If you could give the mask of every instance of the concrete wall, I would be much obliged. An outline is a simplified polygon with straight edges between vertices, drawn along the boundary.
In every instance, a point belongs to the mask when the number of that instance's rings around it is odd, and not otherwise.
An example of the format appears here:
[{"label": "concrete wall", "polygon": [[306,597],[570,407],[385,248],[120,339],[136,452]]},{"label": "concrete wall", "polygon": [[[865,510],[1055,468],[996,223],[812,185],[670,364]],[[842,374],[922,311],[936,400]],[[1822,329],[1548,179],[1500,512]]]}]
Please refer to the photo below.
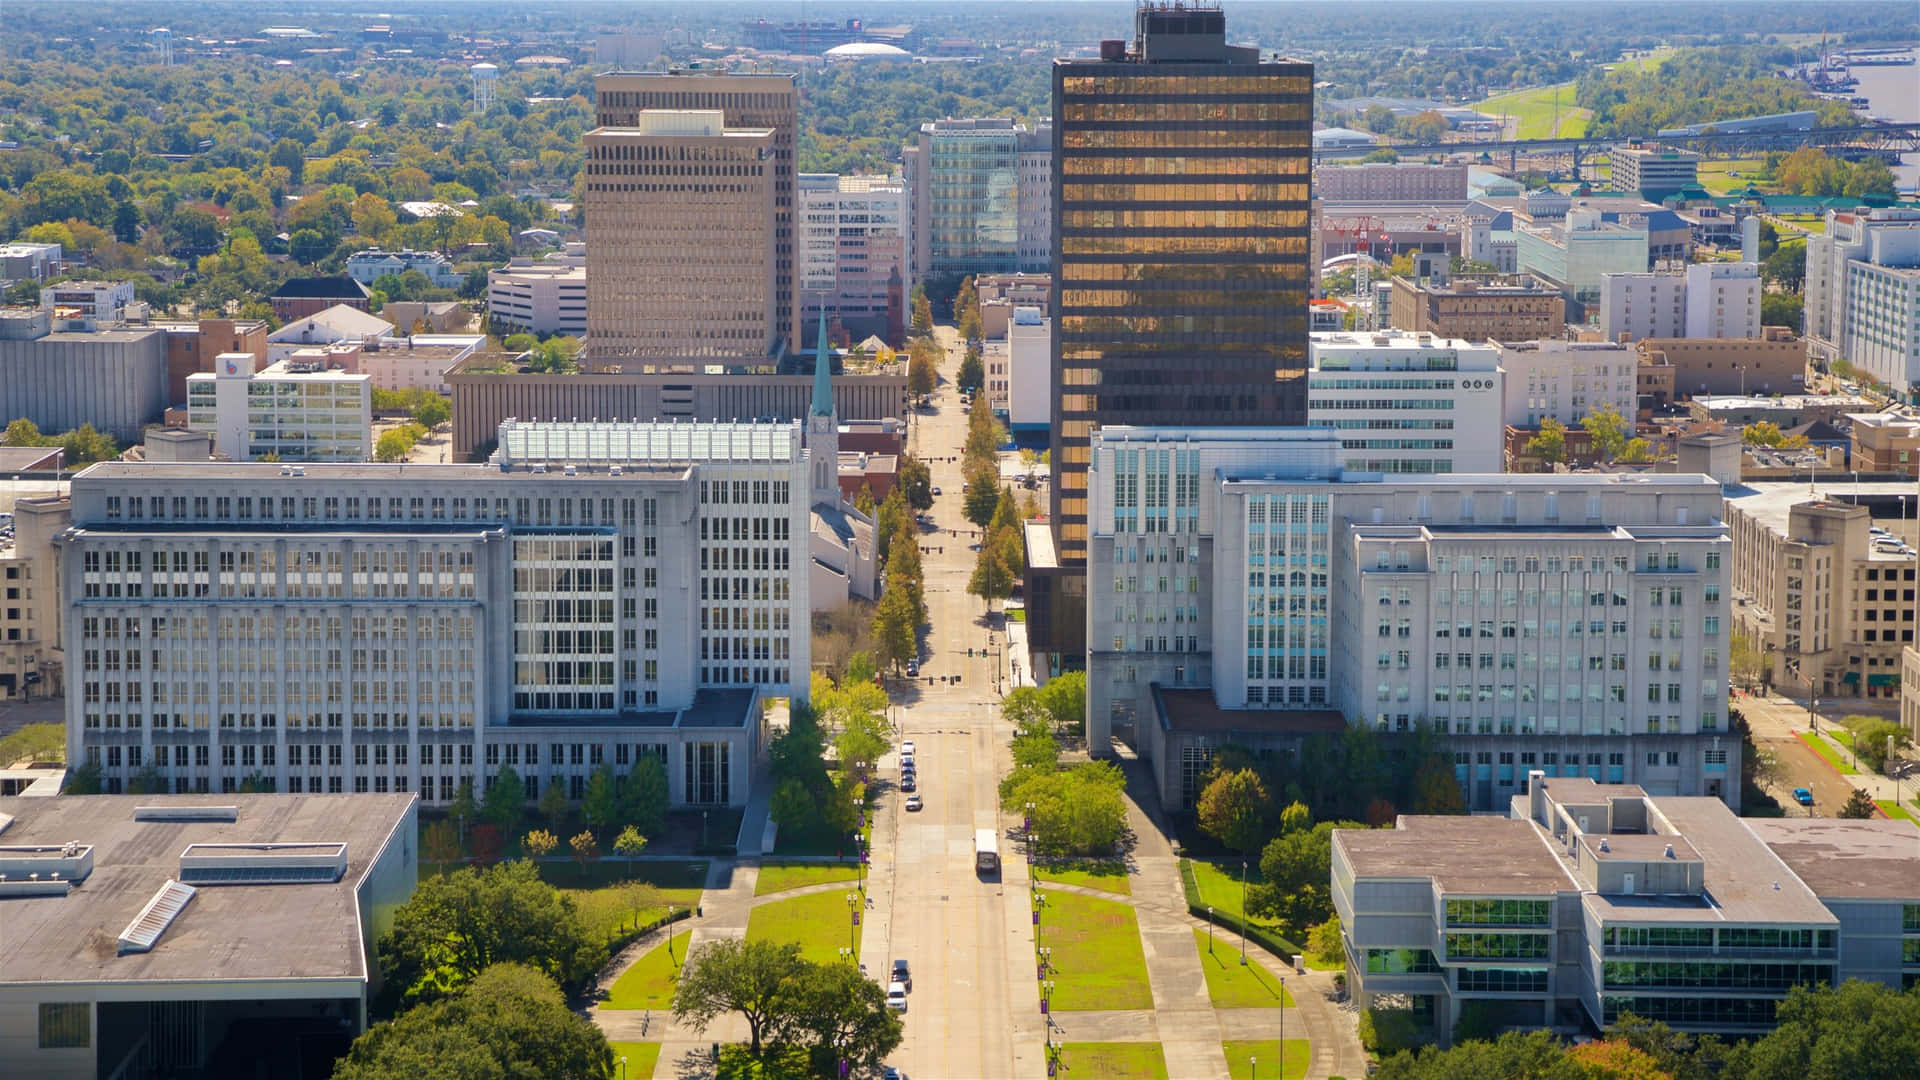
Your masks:
[{"label": "concrete wall", "polygon": [[168,404],[167,334],[160,330],[130,330],[93,333],[56,333],[34,340],[0,340],[0,423],[23,417],[34,421],[44,433],[64,432],[88,423],[125,445],[139,441],[144,425],[159,421]]}]

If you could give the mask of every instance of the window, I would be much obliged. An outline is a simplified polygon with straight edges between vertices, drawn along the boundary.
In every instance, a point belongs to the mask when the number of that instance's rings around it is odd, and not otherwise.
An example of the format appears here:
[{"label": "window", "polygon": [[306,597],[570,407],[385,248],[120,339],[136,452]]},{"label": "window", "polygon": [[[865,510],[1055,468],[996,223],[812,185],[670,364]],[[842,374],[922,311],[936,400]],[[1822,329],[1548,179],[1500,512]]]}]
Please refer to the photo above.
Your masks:
[{"label": "window", "polygon": [[38,1044],[40,1049],[83,1049],[91,1046],[91,1005],[85,1002],[72,1003],[42,1003],[39,1007],[39,1025]]}]

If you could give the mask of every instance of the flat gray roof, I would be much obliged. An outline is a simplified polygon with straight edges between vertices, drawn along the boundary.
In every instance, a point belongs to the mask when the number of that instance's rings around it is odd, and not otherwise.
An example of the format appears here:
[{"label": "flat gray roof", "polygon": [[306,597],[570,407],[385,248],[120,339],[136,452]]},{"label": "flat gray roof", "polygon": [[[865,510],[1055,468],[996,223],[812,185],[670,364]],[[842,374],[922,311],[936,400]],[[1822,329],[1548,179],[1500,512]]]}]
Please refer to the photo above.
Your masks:
[{"label": "flat gray roof", "polygon": [[423,485],[448,481],[491,481],[505,476],[520,479],[538,475],[555,483],[589,479],[671,478],[685,475],[686,463],[669,466],[623,466],[623,476],[614,478],[603,468],[580,467],[576,476],[567,476],[561,467],[552,467],[546,474],[535,474],[529,467],[517,467],[509,473],[492,464],[450,464],[301,463],[294,466],[305,470],[304,475],[282,475],[283,464],[224,462],[161,463],[112,461],[94,464],[78,475],[90,480],[180,480],[277,481],[298,485],[302,480],[353,481],[389,481],[406,479]]},{"label": "flat gray roof", "polygon": [[1357,877],[1388,878],[1428,877],[1434,880],[1443,893],[1467,895],[1529,896],[1578,891],[1579,886],[1528,820],[1507,818],[1421,815],[1401,817],[1395,829],[1334,831],[1333,843],[1340,846]]},{"label": "flat gray roof", "polygon": [[[367,978],[356,889],[369,868],[409,819],[413,794],[299,795],[224,794],[189,796],[61,796],[57,798],[0,798],[0,812],[14,819],[0,839],[7,846],[82,844],[93,846],[93,871],[65,897],[0,899],[0,983],[177,982]],[[118,954],[117,938],[168,879],[179,879],[181,852],[190,844],[240,844],[268,842],[345,843],[348,868],[338,883],[203,886],[147,953]],[[238,806],[237,821],[135,821],[136,806]]]},{"label": "flat gray roof", "polygon": [[1747,819],[1747,824],[1819,897],[1831,899],[1878,899],[1920,902],[1920,830],[1913,822],[1901,820],[1845,820],[1826,818],[1786,818],[1778,819]]},{"label": "flat gray roof", "polygon": [[1836,918],[1750,827],[1716,798],[1708,797],[1649,797],[1649,828],[1656,826],[1656,815],[1688,842],[1704,862],[1704,897],[1631,896],[1588,893],[1583,903],[1605,920],[1615,922],[1731,922],[1765,924],[1836,925]]}]

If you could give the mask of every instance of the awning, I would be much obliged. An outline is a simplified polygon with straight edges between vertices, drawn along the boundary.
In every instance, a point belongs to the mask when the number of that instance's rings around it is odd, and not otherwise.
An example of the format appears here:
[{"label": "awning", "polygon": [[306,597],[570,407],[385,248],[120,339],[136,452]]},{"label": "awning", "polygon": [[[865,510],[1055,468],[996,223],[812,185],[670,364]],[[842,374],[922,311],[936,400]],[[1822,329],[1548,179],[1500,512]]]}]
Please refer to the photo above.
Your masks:
[{"label": "awning", "polygon": [[1844,682],[1858,683],[1860,679],[1860,672],[1848,671],[1841,676],[1841,680]]},{"label": "awning", "polygon": [[1899,675],[1892,673],[1870,673],[1867,678],[1867,684],[1871,687],[1893,687],[1899,685]]}]

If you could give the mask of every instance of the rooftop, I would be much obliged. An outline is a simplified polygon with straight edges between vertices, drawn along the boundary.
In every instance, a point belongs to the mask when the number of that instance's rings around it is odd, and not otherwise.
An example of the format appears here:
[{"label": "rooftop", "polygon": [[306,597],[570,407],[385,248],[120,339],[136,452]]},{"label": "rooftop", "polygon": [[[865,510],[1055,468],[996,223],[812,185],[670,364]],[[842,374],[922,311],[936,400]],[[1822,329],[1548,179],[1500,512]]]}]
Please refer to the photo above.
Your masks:
[{"label": "rooftop", "polygon": [[1578,885],[1532,823],[1522,819],[1426,815],[1401,817],[1393,829],[1336,831],[1332,838],[1357,876],[1379,878],[1432,878],[1443,893],[1475,895],[1531,895],[1578,891]]},{"label": "rooftop", "polygon": [[1837,920],[1815,895],[1740,817],[1735,816],[1717,797],[1659,797],[1650,799],[1649,827],[1671,826],[1658,835],[1617,837],[1625,845],[1651,839],[1661,844],[1687,842],[1704,864],[1704,899],[1698,903],[1685,898],[1588,894],[1584,902],[1606,920],[1632,922],[1674,921],[1701,922],[1703,909],[1713,921],[1833,925]]},{"label": "rooftop", "polygon": [[646,421],[568,422],[507,419],[500,424],[496,460],[502,468],[520,465],[660,464],[705,461],[795,461],[803,451],[800,424],[792,422],[681,423]]},{"label": "rooftop", "polygon": [[276,298],[366,298],[371,294],[365,286],[346,275],[331,276],[289,279],[272,295]]},{"label": "rooftop", "polygon": [[1169,730],[1217,733],[1239,732],[1283,735],[1338,734],[1348,727],[1343,714],[1334,710],[1229,709],[1219,706],[1211,689],[1169,689],[1154,683],[1152,689],[1162,727]]},{"label": "rooftop", "polygon": [[[4,837],[8,847],[59,846],[75,841],[92,847],[93,869],[65,895],[2,899],[6,930],[0,941],[0,977],[9,983],[114,981],[118,983],[367,978],[356,889],[369,868],[402,829],[410,830],[413,794],[377,795],[64,796],[44,799],[0,798],[0,812],[14,818]],[[193,844],[257,844],[282,842],[345,844],[348,869],[336,883],[201,886],[148,952],[121,954],[116,939],[169,880],[179,878],[183,851]],[[237,820],[135,821],[136,807],[214,805],[238,806]]]},{"label": "rooftop", "polygon": [[1845,820],[1826,818],[1746,819],[1749,828],[1816,894],[1824,899],[1893,899],[1920,903],[1920,830],[1913,822],[1895,819]]}]

